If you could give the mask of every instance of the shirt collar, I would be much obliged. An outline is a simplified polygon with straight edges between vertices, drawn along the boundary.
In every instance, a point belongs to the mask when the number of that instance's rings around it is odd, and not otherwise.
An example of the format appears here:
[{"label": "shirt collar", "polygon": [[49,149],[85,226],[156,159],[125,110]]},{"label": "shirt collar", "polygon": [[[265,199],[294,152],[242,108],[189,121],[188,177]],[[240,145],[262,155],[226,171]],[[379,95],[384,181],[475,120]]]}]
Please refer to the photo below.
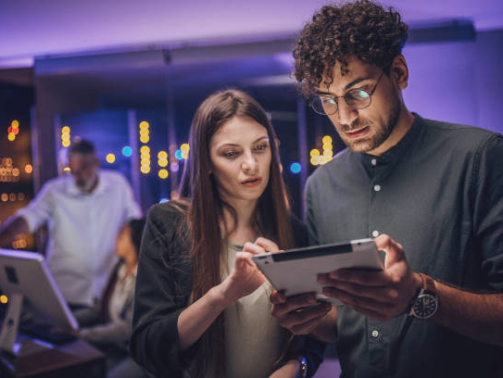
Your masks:
[{"label": "shirt collar", "polygon": [[81,191],[75,184],[75,179],[70,175],[65,176],[66,183],[66,190],[68,194],[77,197],[86,196],[90,196],[103,193],[109,188],[110,184],[103,179],[103,174],[102,176],[98,170],[98,182],[97,186],[92,193],[88,194]]},{"label": "shirt collar", "polygon": [[391,162],[401,158],[409,149],[410,146],[413,141],[416,140],[422,128],[423,120],[417,113],[412,113],[414,116],[414,120],[411,127],[398,143],[385,152],[379,156],[375,156],[363,153],[358,153],[357,155],[361,162],[365,164],[370,165],[372,160],[376,158],[377,164],[383,164]]},{"label": "shirt collar", "polygon": [[[123,260],[119,269],[117,275],[119,279],[123,279],[125,277],[127,268],[126,264]],[[137,274],[138,265],[136,265],[128,279],[129,280],[132,278],[136,278]]]}]

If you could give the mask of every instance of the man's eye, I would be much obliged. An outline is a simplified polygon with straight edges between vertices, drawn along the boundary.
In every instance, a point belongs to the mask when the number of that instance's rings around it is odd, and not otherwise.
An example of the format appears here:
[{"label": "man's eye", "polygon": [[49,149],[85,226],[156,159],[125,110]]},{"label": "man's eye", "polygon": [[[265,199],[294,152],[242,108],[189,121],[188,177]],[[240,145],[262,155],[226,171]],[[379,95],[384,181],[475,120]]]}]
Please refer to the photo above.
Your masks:
[{"label": "man's eye", "polygon": [[322,104],[331,105],[335,104],[336,102],[333,98],[329,97],[322,96],[321,98],[320,96],[320,102],[321,100]]},{"label": "man's eye", "polygon": [[347,99],[352,100],[358,101],[361,100],[365,100],[369,98],[369,94],[365,91],[360,89],[356,89],[347,93],[346,96]]}]

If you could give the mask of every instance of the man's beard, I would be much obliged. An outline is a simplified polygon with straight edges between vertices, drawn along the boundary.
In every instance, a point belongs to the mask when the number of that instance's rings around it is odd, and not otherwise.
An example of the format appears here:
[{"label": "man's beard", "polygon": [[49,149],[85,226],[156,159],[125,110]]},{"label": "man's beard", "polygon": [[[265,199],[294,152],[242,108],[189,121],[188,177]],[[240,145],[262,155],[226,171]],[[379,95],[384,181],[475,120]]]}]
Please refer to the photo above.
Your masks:
[{"label": "man's beard", "polygon": [[85,193],[89,193],[93,191],[97,184],[98,179],[97,174],[96,176],[86,181],[82,180],[75,183],[79,190]]},{"label": "man's beard", "polygon": [[382,128],[372,127],[372,123],[362,122],[358,119],[351,125],[341,125],[343,133],[349,131],[368,126],[371,132],[375,130],[376,134],[360,140],[352,140],[345,136],[341,138],[352,151],[360,153],[365,153],[376,149],[388,139],[396,127],[401,111],[401,107],[398,101],[390,111],[388,120]]}]

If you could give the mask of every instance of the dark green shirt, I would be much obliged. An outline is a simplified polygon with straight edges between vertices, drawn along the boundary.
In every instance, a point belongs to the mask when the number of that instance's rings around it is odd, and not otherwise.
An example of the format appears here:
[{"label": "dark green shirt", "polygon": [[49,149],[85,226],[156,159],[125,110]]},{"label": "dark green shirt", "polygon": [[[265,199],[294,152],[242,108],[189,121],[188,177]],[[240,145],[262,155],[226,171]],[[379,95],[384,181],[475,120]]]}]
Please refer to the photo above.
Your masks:
[{"label": "dark green shirt", "polygon": [[[473,127],[443,123],[423,119],[416,114],[411,128],[398,144],[381,156],[377,157],[345,150],[327,165],[318,169],[308,180],[306,194],[308,213],[307,220],[311,244],[322,244],[376,236],[385,232],[404,246],[407,260],[414,271],[424,273],[434,278],[469,290],[503,292],[503,137],[499,134]],[[344,306],[338,309],[338,333],[337,348],[344,377],[503,377],[503,348],[473,341],[433,322],[414,319],[400,341],[398,339],[407,317],[403,315],[387,322],[375,321]]]}]

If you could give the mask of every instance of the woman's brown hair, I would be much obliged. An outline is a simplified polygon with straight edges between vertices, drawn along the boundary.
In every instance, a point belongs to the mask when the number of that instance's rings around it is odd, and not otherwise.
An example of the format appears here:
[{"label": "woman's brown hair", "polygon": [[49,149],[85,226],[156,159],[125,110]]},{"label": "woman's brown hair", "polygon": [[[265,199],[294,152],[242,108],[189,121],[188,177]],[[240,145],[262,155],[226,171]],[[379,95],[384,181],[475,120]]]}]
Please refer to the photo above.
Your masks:
[{"label": "woman's brown hair", "polygon": [[[219,229],[223,219],[224,208],[228,209],[233,216],[236,224],[237,218],[235,210],[220,198],[216,182],[210,172],[212,168],[209,149],[210,141],[215,132],[225,123],[237,116],[250,118],[266,128],[270,142],[272,156],[269,181],[264,192],[258,201],[253,218],[253,224],[257,233],[276,241],[281,248],[291,248],[294,243],[289,216],[290,211],[284,183],[281,175],[279,154],[276,142],[276,135],[264,109],[249,95],[239,90],[224,90],[210,95],[197,109],[192,122],[190,134],[190,152],[183,174],[181,192],[182,196],[189,195],[191,199],[191,205],[189,211],[189,219],[191,234],[191,259],[193,274],[191,302],[198,300],[212,288],[222,282],[221,272],[222,252],[226,249],[225,240],[231,231],[226,224],[224,230]],[[195,377],[202,377],[210,366],[214,367],[216,377],[225,376],[225,349],[224,318],[222,313],[199,340],[194,367]]]}]

